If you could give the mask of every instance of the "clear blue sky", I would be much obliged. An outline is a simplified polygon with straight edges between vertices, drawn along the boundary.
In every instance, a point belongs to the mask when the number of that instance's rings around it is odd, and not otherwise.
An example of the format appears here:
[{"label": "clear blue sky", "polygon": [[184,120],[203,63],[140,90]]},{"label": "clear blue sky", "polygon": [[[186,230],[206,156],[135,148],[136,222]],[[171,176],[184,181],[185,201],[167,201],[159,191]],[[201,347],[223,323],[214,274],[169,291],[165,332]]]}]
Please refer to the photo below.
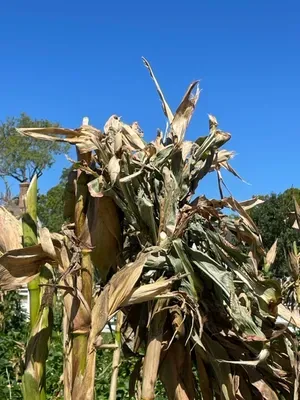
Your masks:
[{"label": "clear blue sky", "polygon": [[[300,187],[299,159],[300,139],[299,124],[300,96],[300,0],[273,1],[237,0],[143,1],[39,1],[2,1],[0,31],[0,119],[4,120],[7,116],[15,116],[24,111],[34,118],[45,118],[58,121],[65,127],[78,127],[83,116],[89,116],[92,124],[101,128],[111,114],[121,115],[126,122],[139,121],[149,140],[154,137],[157,127],[165,128],[165,121],[153,84],[141,61],[141,56],[148,58],[172,108],[176,108],[189,83],[200,78],[202,91],[196,112],[187,136],[192,139],[207,133],[207,113],[217,115],[221,128],[232,133],[232,139],[226,147],[239,153],[232,164],[252,186],[226,176],[229,186],[238,199],[248,198],[253,194],[283,191],[292,185]],[[66,161],[61,157],[51,172],[47,172],[39,181],[42,192],[55,184]],[[216,194],[214,177],[203,182],[199,190],[211,196]]]}]

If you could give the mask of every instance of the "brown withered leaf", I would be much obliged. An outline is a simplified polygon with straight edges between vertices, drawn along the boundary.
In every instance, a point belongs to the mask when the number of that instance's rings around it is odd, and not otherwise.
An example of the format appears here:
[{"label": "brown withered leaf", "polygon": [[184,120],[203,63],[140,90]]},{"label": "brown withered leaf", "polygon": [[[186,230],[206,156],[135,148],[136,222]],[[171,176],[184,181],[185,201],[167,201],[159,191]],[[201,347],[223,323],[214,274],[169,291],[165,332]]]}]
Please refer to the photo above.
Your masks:
[{"label": "brown withered leaf", "polygon": [[187,381],[189,379],[192,383],[193,377],[190,358],[191,357],[190,353],[181,340],[173,342],[168,351],[161,364],[159,371],[160,378],[166,389],[169,399],[184,400],[195,399],[195,389],[193,385]]},{"label": "brown withered leaf", "polygon": [[271,266],[274,262],[276,257],[277,251],[277,244],[278,240],[277,238],[269,250],[266,255],[266,261],[267,265]]},{"label": "brown withered leaf", "polygon": [[69,261],[66,249],[61,235],[57,234],[51,235],[48,229],[45,227],[39,230],[40,244],[24,248],[16,249],[6,252],[0,259],[0,287],[4,290],[10,290],[15,289],[23,285],[28,283],[38,275],[43,265],[47,263],[55,264],[59,264],[62,269],[67,268]]},{"label": "brown withered leaf", "polygon": [[8,251],[0,258],[0,287],[4,290],[11,290],[28,283],[38,275],[41,268],[45,263],[53,261],[53,259],[43,251],[41,244],[39,244],[34,246]]},{"label": "brown withered leaf", "polygon": [[247,211],[252,208],[260,204],[264,203],[264,201],[258,198],[254,197],[253,198],[248,200],[242,201],[241,200],[240,204],[243,208],[243,209]]},{"label": "brown withered leaf", "polygon": [[295,211],[296,220],[295,222],[297,221],[298,228],[299,230],[300,224],[300,207],[295,197],[293,195],[294,199],[294,203]]},{"label": "brown withered leaf", "polygon": [[[68,331],[73,334],[88,333],[89,331],[91,320],[91,311],[89,306],[85,300],[82,294],[78,289],[74,287],[74,277],[70,276],[66,276],[65,285],[59,287],[62,291],[63,295],[65,311],[65,317],[67,321],[69,327]],[[81,279],[79,276],[76,280]]]},{"label": "brown withered leaf", "polygon": [[213,170],[223,163],[226,162],[234,157],[235,153],[235,152],[223,149],[218,151],[215,154],[211,168],[211,170]]},{"label": "brown withered leaf", "polygon": [[143,285],[137,288],[133,289],[132,293],[128,297],[126,301],[122,305],[124,306],[131,305],[153,300],[156,297],[169,292],[175,280],[179,279],[181,278],[176,276],[168,279],[162,279],[150,284]]},{"label": "brown withered leaf", "polygon": [[135,150],[141,150],[145,148],[145,144],[144,142],[138,134],[130,125],[123,123],[121,123],[123,138],[124,140],[125,138],[130,149]]},{"label": "brown withered leaf", "polygon": [[296,282],[299,277],[299,260],[298,256],[296,256],[293,252],[289,252],[289,261],[290,269],[292,276]]},{"label": "brown withered leaf", "polygon": [[15,218],[12,214],[3,207],[0,207],[0,253],[4,253],[10,250],[17,249],[22,247],[22,227],[20,221]]},{"label": "brown withered leaf", "polygon": [[299,311],[295,310],[291,311],[285,306],[283,304],[279,304],[278,307],[278,315],[290,324],[300,329],[300,316]]},{"label": "brown withered leaf", "polygon": [[83,125],[77,129],[69,129],[57,127],[35,128],[18,128],[17,131],[22,135],[28,136],[37,139],[41,139],[51,141],[66,142],[77,146],[81,154],[82,153],[86,153],[96,149],[97,147],[95,144],[95,139],[100,139],[102,135],[100,130],[97,129],[90,125]]},{"label": "brown withered leaf", "polygon": [[55,248],[53,244],[51,235],[49,231],[46,227],[44,227],[39,230],[39,236],[42,249],[46,255],[47,254],[51,259],[55,260],[56,258],[56,253]]},{"label": "brown withered leaf", "polygon": [[118,308],[123,304],[125,304],[132,293],[134,287],[142,272],[144,266],[151,253],[141,253],[135,262],[123,268],[115,274],[107,284],[102,292],[96,297],[92,313],[92,324],[90,337],[92,341],[90,344],[92,346],[91,351],[95,343],[96,339],[101,332],[107,322]]}]

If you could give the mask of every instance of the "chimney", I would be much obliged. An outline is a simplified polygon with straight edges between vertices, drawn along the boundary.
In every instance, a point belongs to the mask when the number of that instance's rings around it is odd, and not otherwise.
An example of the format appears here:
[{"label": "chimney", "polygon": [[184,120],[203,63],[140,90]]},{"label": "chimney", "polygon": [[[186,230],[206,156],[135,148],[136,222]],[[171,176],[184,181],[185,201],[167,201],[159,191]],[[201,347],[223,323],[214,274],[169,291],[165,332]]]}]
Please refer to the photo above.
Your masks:
[{"label": "chimney", "polygon": [[20,186],[19,197],[19,207],[21,212],[24,213],[25,211],[25,201],[24,203],[25,197],[26,196],[30,183],[31,182],[22,182],[24,183],[20,183],[19,188]]}]

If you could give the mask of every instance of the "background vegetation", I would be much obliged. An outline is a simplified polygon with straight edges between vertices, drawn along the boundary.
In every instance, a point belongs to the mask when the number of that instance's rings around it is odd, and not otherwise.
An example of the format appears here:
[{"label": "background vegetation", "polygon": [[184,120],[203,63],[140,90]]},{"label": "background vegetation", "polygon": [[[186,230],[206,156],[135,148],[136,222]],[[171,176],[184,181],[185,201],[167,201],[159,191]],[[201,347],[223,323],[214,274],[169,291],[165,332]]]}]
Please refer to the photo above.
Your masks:
[{"label": "background vegetation", "polygon": [[[0,305],[0,321],[1,325],[0,334],[0,398],[4,400],[8,399],[19,400],[23,399],[21,391],[22,359],[24,355],[28,332],[28,323],[26,315],[21,306],[21,296],[16,292],[9,292],[4,295]],[[63,351],[61,327],[62,322],[61,313],[61,304],[56,304],[54,327],[49,356],[47,362],[47,382],[48,392],[47,399],[63,399],[63,390],[61,377],[63,372]],[[112,350],[106,350],[98,351],[97,358],[97,373],[95,381],[96,400],[107,400],[109,396],[111,367],[113,354]],[[119,372],[117,397],[119,400],[124,399],[129,399],[129,377],[133,369],[137,359],[131,358],[126,359],[122,357],[122,361]],[[160,382],[157,386],[157,400],[162,400],[166,398],[164,390]],[[114,343],[114,336],[109,333],[105,333],[105,342],[110,343]]]}]

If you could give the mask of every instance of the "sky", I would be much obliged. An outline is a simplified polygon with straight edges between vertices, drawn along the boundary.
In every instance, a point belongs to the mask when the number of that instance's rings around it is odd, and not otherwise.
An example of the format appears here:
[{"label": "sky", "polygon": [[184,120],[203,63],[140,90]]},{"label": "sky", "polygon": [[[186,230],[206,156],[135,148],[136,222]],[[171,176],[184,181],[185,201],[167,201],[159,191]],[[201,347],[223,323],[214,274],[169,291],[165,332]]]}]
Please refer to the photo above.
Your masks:
[{"label": "sky", "polygon": [[[88,115],[91,124],[101,129],[112,114],[118,114],[127,123],[138,121],[145,133],[145,138],[152,141],[158,128],[164,129],[166,123],[154,85],[141,61],[142,55],[148,59],[171,107],[175,111],[190,82],[199,78],[202,92],[187,135],[189,141],[208,133],[208,113],[217,116],[220,128],[232,134],[232,139],[224,147],[237,153],[232,165],[249,184],[248,185],[224,173],[225,180],[234,196],[240,200],[259,194],[283,191],[291,186],[300,187],[299,159],[300,137],[298,118],[300,106],[300,2],[296,0],[234,0],[144,1],[99,1],[95,0],[75,1],[27,1],[15,0],[0,3],[0,120],[4,121],[9,116],[17,116],[24,111],[33,118],[45,118],[59,122],[63,127],[75,128],[81,125],[82,118]],[[51,171],[46,171],[39,181],[40,191],[45,192],[57,183],[63,166],[69,166],[66,157],[60,156]],[[215,175],[211,176],[201,183],[198,191],[210,197],[218,195]],[[18,185],[14,184],[11,189],[16,192]]]}]

